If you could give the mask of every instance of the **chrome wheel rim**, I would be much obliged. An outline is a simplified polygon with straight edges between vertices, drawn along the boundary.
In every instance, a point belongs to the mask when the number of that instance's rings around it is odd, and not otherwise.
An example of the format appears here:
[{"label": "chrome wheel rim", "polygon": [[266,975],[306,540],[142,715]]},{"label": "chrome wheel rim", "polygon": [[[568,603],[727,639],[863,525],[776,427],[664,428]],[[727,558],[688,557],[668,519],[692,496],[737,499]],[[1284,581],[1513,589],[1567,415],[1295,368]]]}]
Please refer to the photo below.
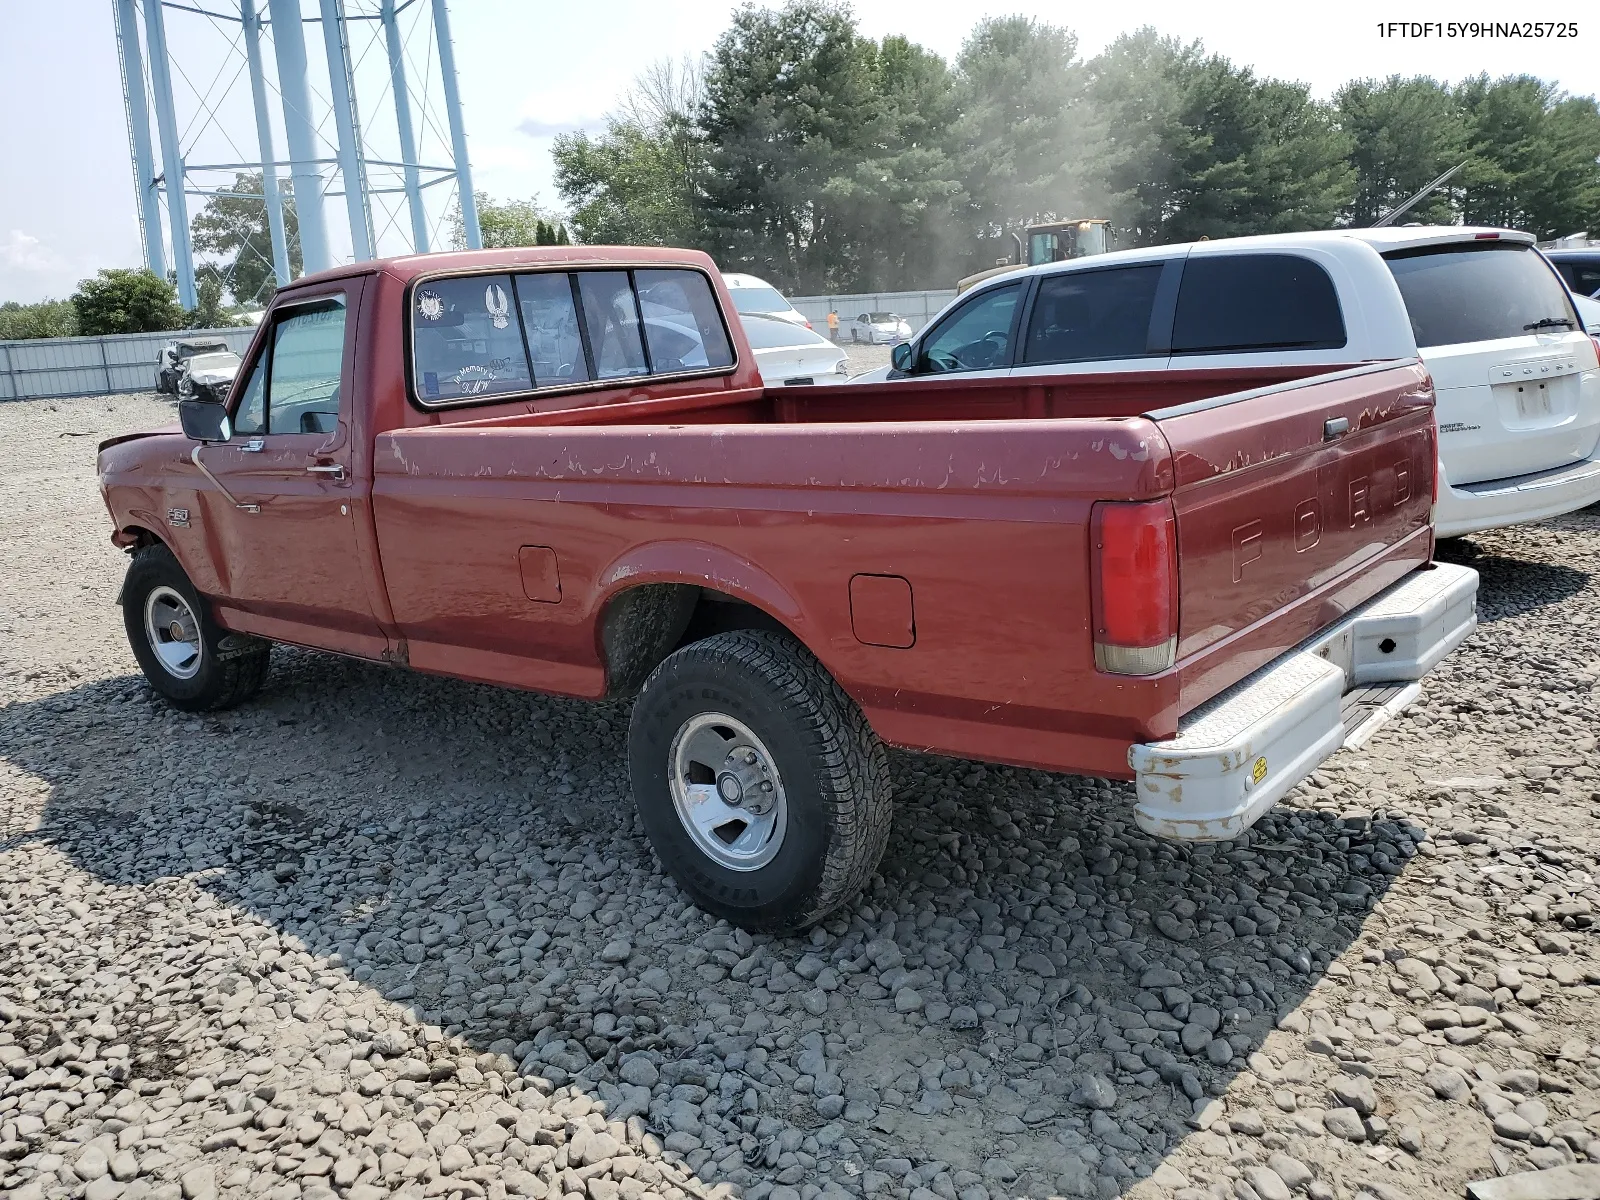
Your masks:
[{"label": "chrome wheel rim", "polygon": [[202,645],[198,620],[186,599],[172,587],[158,586],[147,595],[143,610],[144,626],[148,643],[157,660],[166,672],[176,678],[186,680],[194,677],[200,669],[202,660]]},{"label": "chrome wheel rim", "polygon": [[676,815],[698,850],[721,867],[742,872],[758,870],[771,862],[781,849],[787,828],[787,803],[782,781],[772,756],[760,739],[743,723],[722,713],[701,713],[680,725],[669,752],[670,784]]}]

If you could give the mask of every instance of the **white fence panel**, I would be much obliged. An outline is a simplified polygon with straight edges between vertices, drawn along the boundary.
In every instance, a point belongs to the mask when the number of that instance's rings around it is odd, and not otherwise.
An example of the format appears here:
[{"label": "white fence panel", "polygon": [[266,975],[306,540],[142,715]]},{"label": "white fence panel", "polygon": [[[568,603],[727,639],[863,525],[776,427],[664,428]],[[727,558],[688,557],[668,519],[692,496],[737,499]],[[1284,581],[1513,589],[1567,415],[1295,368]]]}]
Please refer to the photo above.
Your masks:
[{"label": "white fence panel", "polygon": [[254,326],[235,328],[0,342],[0,400],[47,398],[154,390],[157,354],[163,345],[178,339],[218,338],[242,356],[256,330]]},{"label": "white fence panel", "polygon": [[792,297],[790,303],[809,320],[817,331],[826,333],[828,311],[838,312],[841,327],[863,313],[889,311],[897,314],[908,322],[914,333],[920,331],[956,294],[953,289]]}]

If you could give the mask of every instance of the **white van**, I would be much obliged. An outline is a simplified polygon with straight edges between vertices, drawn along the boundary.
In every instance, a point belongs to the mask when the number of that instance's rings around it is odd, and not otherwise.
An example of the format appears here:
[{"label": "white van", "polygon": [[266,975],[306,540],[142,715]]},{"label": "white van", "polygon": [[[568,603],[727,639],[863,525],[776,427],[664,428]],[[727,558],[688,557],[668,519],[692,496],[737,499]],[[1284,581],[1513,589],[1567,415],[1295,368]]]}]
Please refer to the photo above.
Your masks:
[{"label": "white van", "polygon": [[853,378],[854,383],[951,372],[1010,376],[1290,364],[1350,364],[1381,359],[1420,357],[1435,380],[1441,446],[1435,528],[1443,538],[1560,515],[1600,501],[1600,343],[1585,332],[1567,287],[1526,234],[1508,230],[1450,226],[1361,229],[1218,240],[1125,251],[1013,271],[986,281],[953,301],[911,343],[895,347],[894,365]]}]

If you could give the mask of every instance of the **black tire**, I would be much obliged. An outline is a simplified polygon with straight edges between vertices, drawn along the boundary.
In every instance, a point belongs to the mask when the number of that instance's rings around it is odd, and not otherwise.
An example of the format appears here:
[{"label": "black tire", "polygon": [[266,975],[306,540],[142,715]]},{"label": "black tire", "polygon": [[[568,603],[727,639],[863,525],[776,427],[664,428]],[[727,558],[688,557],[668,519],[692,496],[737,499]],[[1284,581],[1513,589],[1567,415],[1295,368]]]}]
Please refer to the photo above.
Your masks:
[{"label": "black tire", "polygon": [[[630,774],[636,803],[646,832],[664,867],[703,910],[753,932],[791,932],[805,930],[854,897],[869,881],[881,858],[891,825],[891,786],[886,752],[856,705],[813,656],[787,636],[759,629],[718,634],[682,648],[665,659],[645,682],[633,711],[629,733]],[[679,817],[671,787],[675,739],[689,721],[706,713],[720,713],[744,723],[768,749],[782,781],[788,821],[772,861],[751,870],[730,869],[700,849]]]},{"label": "black tire", "polygon": [[[227,709],[246,701],[260,689],[269,671],[270,643],[247,635],[233,634],[217,625],[204,598],[200,596],[168,546],[158,543],[139,549],[129,566],[121,596],[125,626],[130,645],[143,673],[153,689],[177,709],[194,712]],[[146,629],[146,603],[158,589],[179,595],[197,626],[198,660],[191,674],[184,676],[164,664]]]}]

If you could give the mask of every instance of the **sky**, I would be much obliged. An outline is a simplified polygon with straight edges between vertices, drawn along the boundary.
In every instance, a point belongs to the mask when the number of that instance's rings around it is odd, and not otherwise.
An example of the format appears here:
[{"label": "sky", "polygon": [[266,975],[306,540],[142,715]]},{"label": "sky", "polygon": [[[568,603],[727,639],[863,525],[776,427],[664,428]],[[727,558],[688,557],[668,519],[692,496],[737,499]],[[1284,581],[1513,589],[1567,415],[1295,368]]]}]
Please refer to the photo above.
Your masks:
[{"label": "sky", "polygon": [[[143,264],[111,0],[0,0],[0,301],[64,297],[99,267]],[[592,0],[585,4],[508,0],[450,0],[450,15],[474,185],[497,199],[534,197],[556,206],[550,150],[555,133],[597,128],[636,75],[654,60],[708,50],[736,6],[726,0]],[[1600,25],[1581,20],[1578,38],[1561,40],[1384,36],[1380,27],[1396,19],[1396,5],[1359,0],[1296,17],[1280,3],[1195,4],[1190,0],[1148,0],[1138,5],[1065,6],[1026,0],[922,0],[855,6],[863,34],[898,33],[952,58],[977,19],[1019,12],[1072,26],[1087,57],[1121,34],[1146,23],[1273,76],[1305,82],[1324,99],[1349,78],[1421,73],[1452,81],[1479,72],[1536,74],[1575,94],[1600,94]],[[167,15],[168,38],[183,67],[174,84],[188,163],[226,163],[259,158],[242,57],[231,46],[237,29],[174,7]],[[397,157],[377,22],[367,22],[352,34],[359,106],[377,155]],[[415,89],[432,95],[438,130],[423,123],[422,158],[448,163],[436,68],[424,83],[428,0],[403,13]],[[408,227],[395,194],[375,198],[380,251],[400,252]],[[351,254],[343,200],[326,201],[336,257]],[[223,119],[216,127],[193,121],[201,95],[216,101]],[[1470,14],[1445,6],[1400,15],[1440,22]],[[304,26],[309,59],[324,62],[320,25]],[[433,226],[441,225],[449,184],[429,190]],[[191,186],[219,187],[232,176],[227,170],[192,179]],[[346,0],[347,13],[375,11],[377,0]],[[207,0],[198,7],[236,11],[240,0]],[[275,131],[279,157],[286,157],[280,120]],[[1485,14],[1512,18],[1516,9]],[[191,216],[204,201],[191,198]]]}]

